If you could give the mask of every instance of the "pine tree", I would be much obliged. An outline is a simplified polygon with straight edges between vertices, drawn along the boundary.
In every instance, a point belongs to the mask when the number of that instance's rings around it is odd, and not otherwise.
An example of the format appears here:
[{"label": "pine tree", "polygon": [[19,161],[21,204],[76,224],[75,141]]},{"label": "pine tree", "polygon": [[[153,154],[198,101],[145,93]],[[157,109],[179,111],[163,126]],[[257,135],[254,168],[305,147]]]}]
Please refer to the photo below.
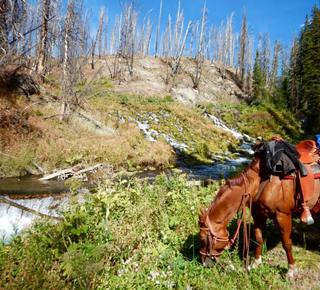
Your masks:
[{"label": "pine tree", "polygon": [[292,108],[291,109],[293,113],[297,114],[300,107],[300,102],[298,90],[298,52],[299,46],[297,37],[295,36],[292,43],[291,50],[290,63],[288,73],[288,91],[289,89],[288,95],[288,108]]},{"label": "pine tree", "polygon": [[253,96],[254,100],[262,99],[266,97],[267,93],[266,94],[265,84],[266,86],[265,79],[265,78],[262,71],[260,55],[259,56],[259,52],[257,49],[256,55],[255,62],[254,60],[253,77],[253,85],[252,83],[253,91]]},{"label": "pine tree", "polygon": [[268,90],[268,92],[272,94],[275,89],[276,89],[276,85],[278,74],[279,65],[281,52],[282,52],[282,45],[277,39],[274,46],[273,57],[273,58],[270,70],[269,81],[267,86]]},{"label": "pine tree", "polygon": [[302,108],[309,121],[309,124],[313,124],[306,130],[311,133],[320,133],[320,54],[320,11],[315,5],[310,16],[312,16],[310,20],[306,19],[305,25],[301,32],[299,42],[300,48],[298,54],[298,80],[300,87],[300,91],[302,104]]}]

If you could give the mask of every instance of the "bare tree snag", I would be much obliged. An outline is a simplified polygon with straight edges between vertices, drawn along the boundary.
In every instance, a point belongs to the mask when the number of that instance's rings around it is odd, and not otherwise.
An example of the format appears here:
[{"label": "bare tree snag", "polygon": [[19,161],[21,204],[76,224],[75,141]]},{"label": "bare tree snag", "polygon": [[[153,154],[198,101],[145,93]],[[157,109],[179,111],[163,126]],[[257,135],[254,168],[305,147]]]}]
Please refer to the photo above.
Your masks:
[{"label": "bare tree snag", "polygon": [[162,0],[160,2],[160,7],[159,16],[157,30],[155,43],[155,47],[154,56],[156,57],[158,56],[159,44],[160,27],[161,18],[162,8]]},{"label": "bare tree snag", "polygon": [[50,15],[49,14],[51,2],[50,0],[43,0],[42,19],[41,29],[40,34],[39,42],[38,55],[36,67],[36,72],[41,75],[42,82],[44,79],[45,74],[46,76],[46,63],[47,59],[48,41],[48,29],[49,19]]},{"label": "bare tree snag", "polygon": [[99,23],[97,35],[98,43],[98,55],[99,59],[101,59],[102,49],[102,41],[103,27],[105,15],[105,8],[103,5],[101,8]]}]

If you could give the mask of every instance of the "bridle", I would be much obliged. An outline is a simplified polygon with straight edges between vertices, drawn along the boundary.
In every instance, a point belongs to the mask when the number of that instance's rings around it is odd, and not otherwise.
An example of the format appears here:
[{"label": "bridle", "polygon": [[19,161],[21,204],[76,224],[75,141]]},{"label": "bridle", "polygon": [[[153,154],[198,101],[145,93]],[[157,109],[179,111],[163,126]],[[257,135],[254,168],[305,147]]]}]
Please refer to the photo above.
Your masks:
[{"label": "bridle", "polygon": [[[229,232],[228,235],[226,237],[218,236],[213,230],[209,218],[207,214],[205,224],[208,227],[203,227],[199,229],[202,230],[206,230],[207,232],[207,251],[208,252],[204,253],[201,251],[200,250],[200,254],[209,258],[212,258],[220,256],[220,254],[214,254],[213,251],[213,246],[218,242],[228,242],[228,247],[230,242],[229,239]],[[211,236],[211,240],[210,238]]]},{"label": "bridle", "polygon": [[[235,234],[233,238],[229,240],[229,233],[227,230],[227,236],[223,237],[218,235],[214,232],[211,224],[209,219],[209,215],[206,215],[206,218],[204,224],[207,227],[202,227],[199,229],[207,231],[207,241],[206,246],[207,244],[206,254],[200,250],[200,255],[204,256],[211,259],[219,257],[221,253],[217,254],[213,253],[213,249],[214,245],[218,242],[229,242],[225,248],[230,248],[233,244],[239,233],[240,228],[242,220],[241,218],[239,219],[237,229]],[[247,254],[249,251],[249,243],[250,237],[247,236],[246,218],[245,210],[246,202],[246,197],[250,196],[249,197],[249,203],[250,217],[251,217],[252,198],[250,193],[247,193],[247,187],[245,175],[246,174],[242,173],[244,181],[245,187],[245,192],[242,196],[241,203],[240,202],[238,213],[242,206],[242,212],[244,223],[244,229],[245,227],[244,235],[246,235],[245,240],[247,250]],[[249,224],[250,227],[251,218]]]}]

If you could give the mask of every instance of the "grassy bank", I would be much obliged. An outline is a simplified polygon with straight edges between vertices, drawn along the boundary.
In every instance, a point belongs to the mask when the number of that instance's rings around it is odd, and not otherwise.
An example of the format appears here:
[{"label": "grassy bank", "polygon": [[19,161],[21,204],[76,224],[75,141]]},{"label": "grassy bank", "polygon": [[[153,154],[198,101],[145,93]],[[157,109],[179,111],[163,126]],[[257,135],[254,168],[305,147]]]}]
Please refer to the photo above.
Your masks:
[{"label": "grassy bank", "polygon": [[[115,170],[152,168],[161,169],[174,165],[177,157],[173,149],[162,136],[166,135],[186,145],[185,154],[188,162],[209,163],[218,155],[225,155],[236,151],[241,142],[233,137],[230,133],[219,128],[210,120],[204,116],[204,112],[218,117],[229,126],[252,137],[262,136],[265,141],[278,134],[288,141],[295,142],[300,138],[300,126],[292,117],[270,105],[257,103],[249,104],[244,101],[237,104],[224,103],[216,104],[200,104],[196,106],[185,105],[173,100],[170,95],[163,98],[116,93],[113,87],[105,77],[94,79],[88,88],[85,83],[76,86],[75,90],[79,95],[85,89],[86,94],[82,101],[82,105],[65,121],[59,121],[60,105],[52,96],[60,94],[58,88],[47,86],[42,97],[32,96],[30,100],[15,96],[1,96],[0,109],[0,177],[18,176],[30,173],[34,174],[49,173],[58,169],[68,168],[80,164],[91,166],[102,162],[114,166]],[[151,129],[160,134],[156,142],[148,141],[137,125],[137,121],[148,121]]]},{"label": "grassy bank", "polygon": [[[87,194],[62,212],[64,220],[57,223],[44,219],[38,220],[21,234],[14,236],[7,247],[2,243],[0,247],[0,284],[2,289],[221,289],[285,289],[319,289],[319,251],[307,250],[310,242],[306,235],[304,247],[299,244],[301,239],[294,237],[294,252],[300,275],[290,282],[285,276],[287,264],[284,252],[280,244],[279,235],[273,224],[269,224],[270,229],[267,234],[268,248],[264,255],[264,263],[260,268],[250,270],[246,275],[242,260],[242,247],[235,247],[224,253],[220,260],[222,264],[216,264],[210,269],[202,267],[200,260],[198,234],[198,214],[201,204],[208,207],[221,183],[215,182],[205,187],[197,186],[188,186],[187,179],[183,176],[173,176],[169,177],[162,175],[152,184],[136,182],[107,183],[99,187],[94,194]],[[235,230],[233,223],[231,223],[231,235]]]}]

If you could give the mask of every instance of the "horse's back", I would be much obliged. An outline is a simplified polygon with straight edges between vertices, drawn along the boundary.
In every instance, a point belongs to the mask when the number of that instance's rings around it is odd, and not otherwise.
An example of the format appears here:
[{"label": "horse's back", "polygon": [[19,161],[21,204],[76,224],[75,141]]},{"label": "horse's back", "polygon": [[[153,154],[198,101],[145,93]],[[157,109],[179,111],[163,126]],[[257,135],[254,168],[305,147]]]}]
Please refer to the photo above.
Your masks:
[{"label": "horse's back", "polygon": [[272,175],[269,179],[264,182],[268,183],[266,185],[262,184],[260,185],[265,187],[262,192],[258,199],[254,205],[255,210],[261,210],[265,216],[269,218],[274,219],[277,212],[289,213],[293,211],[295,204],[295,184],[294,180],[290,179],[282,179],[276,175]]}]

